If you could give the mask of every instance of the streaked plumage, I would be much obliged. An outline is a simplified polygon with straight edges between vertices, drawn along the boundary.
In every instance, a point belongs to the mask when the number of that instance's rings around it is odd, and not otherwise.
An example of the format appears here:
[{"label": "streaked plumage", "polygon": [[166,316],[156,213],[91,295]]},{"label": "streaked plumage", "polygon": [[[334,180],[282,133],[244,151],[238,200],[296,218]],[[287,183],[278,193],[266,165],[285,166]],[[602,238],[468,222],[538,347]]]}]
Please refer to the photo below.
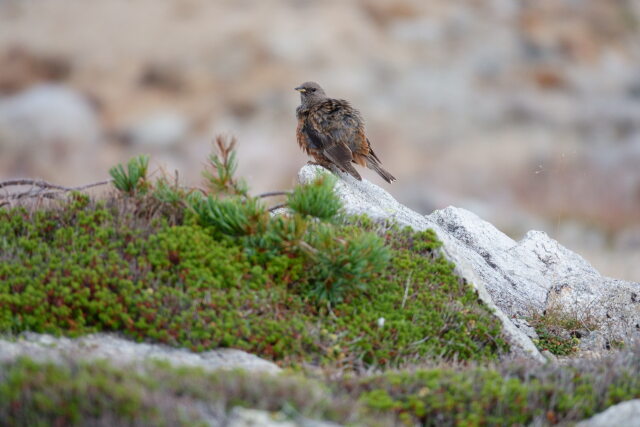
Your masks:
[{"label": "streaked plumage", "polygon": [[361,176],[354,167],[353,163],[373,169],[386,181],[390,183],[396,181],[394,177],[381,166],[381,162],[374,152],[364,130],[364,124],[359,112],[350,105],[347,101],[329,98],[318,84],[313,82],[307,82],[296,88],[301,94],[301,104],[296,110],[298,122],[296,135],[298,143],[307,154],[313,157],[315,162],[327,168],[332,165],[361,181]]}]

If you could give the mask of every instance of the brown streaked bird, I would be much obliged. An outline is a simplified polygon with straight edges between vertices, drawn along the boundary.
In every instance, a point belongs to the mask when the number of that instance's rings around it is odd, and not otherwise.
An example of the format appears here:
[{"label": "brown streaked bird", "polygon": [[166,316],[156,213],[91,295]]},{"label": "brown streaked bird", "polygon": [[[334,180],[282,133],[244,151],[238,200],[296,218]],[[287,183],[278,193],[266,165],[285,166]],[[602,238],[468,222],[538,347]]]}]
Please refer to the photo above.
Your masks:
[{"label": "brown streaked bird", "polygon": [[307,82],[294,89],[301,93],[301,105],[297,107],[296,114],[298,121],[296,136],[298,143],[307,154],[313,157],[315,163],[329,169],[332,164],[340,170],[349,174],[358,180],[362,179],[352,163],[367,167],[375,171],[386,181],[390,183],[396,180],[393,176],[382,167],[379,159],[374,152],[364,130],[364,124],[359,111],[355,109],[345,100],[329,98],[318,84],[314,82]]}]

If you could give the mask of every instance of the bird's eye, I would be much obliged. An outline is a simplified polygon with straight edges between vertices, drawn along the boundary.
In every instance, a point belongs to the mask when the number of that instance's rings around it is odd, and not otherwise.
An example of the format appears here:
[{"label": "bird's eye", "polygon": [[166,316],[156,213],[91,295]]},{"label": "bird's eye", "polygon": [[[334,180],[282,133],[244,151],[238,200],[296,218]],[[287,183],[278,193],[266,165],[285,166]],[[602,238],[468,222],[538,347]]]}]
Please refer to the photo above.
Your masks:
[{"label": "bird's eye", "polygon": [[310,90],[309,88],[310,92],[315,92],[316,90],[316,88],[310,88]]}]

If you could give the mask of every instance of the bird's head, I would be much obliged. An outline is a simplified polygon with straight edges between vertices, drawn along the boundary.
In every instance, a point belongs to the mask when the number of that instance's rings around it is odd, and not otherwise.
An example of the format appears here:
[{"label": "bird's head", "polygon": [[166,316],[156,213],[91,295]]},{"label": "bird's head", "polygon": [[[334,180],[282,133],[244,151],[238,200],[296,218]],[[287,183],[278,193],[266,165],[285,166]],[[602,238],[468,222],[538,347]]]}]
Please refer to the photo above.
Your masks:
[{"label": "bird's head", "polygon": [[316,100],[320,100],[326,98],[326,94],[319,84],[314,82],[306,82],[295,88],[295,90],[299,91],[301,95],[301,101],[303,104],[307,104],[311,103]]}]

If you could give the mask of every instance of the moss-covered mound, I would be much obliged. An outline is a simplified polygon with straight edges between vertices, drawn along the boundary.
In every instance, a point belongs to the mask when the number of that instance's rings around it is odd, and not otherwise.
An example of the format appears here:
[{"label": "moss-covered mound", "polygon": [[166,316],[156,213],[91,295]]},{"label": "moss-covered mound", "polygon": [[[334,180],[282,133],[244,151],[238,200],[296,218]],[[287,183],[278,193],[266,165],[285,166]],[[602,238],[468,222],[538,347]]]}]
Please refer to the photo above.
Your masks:
[{"label": "moss-covered mound", "polygon": [[417,232],[387,224],[376,224],[365,218],[345,218],[333,189],[335,179],[328,174],[287,194],[288,215],[271,216],[260,197],[250,197],[245,183],[233,177],[236,162],[232,144],[217,139],[219,154],[210,156],[212,169],[205,174],[210,192],[189,191],[162,178],[152,183],[147,177],[148,159],[143,155],[110,170],[117,193],[97,202],[77,192],[64,201],[38,209],[0,209],[0,334],[15,334],[26,331],[73,335],[112,330],[138,340],[148,340],[200,351],[223,346],[246,350],[284,365],[311,365],[356,368],[398,366],[434,356],[465,361],[493,359],[508,347],[501,338],[500,323],[478,300],[473,289],[453,275],[453,266],[438,253],[439,242],[431,231]]},{"label": "moss-covered mound", "polygon": [[[116,197],[94,203],[83,195],[74,195],[69,201],[51,209],[31,211],[21,208],[0,211],[0,332],[17,333],[27,331],[72,335],[101,331],[117,331],[136,339],[153,341],[200,350],[224,347],[243,349],[284,364],[306,362],[355,366],[395,366],[429,356],[480,360],[494,357],[506,347],[500,336],[499,322],[479,303],[473,290],[453,275],[453,266],[435,251],[439,244],[433,233],[402,230],[364,220],[327,224],[309,219],[308,233],[315,233],[322,242],[307,238],[315,246],[304,252],[287,241],[270,242],[268,233],[294,226],[302,218],[266,218],[266,230],[259,236],[229,236],[214,226],[200,224],[200,218],[188,210],[178,215],[172,205],[157,203],[151,215],[149,195],[135,199]],[[328,283],[343,290],[332,304],[317,295]],[[376,258],[379,265],[367,265],[372,249],[385,254]]]}]

